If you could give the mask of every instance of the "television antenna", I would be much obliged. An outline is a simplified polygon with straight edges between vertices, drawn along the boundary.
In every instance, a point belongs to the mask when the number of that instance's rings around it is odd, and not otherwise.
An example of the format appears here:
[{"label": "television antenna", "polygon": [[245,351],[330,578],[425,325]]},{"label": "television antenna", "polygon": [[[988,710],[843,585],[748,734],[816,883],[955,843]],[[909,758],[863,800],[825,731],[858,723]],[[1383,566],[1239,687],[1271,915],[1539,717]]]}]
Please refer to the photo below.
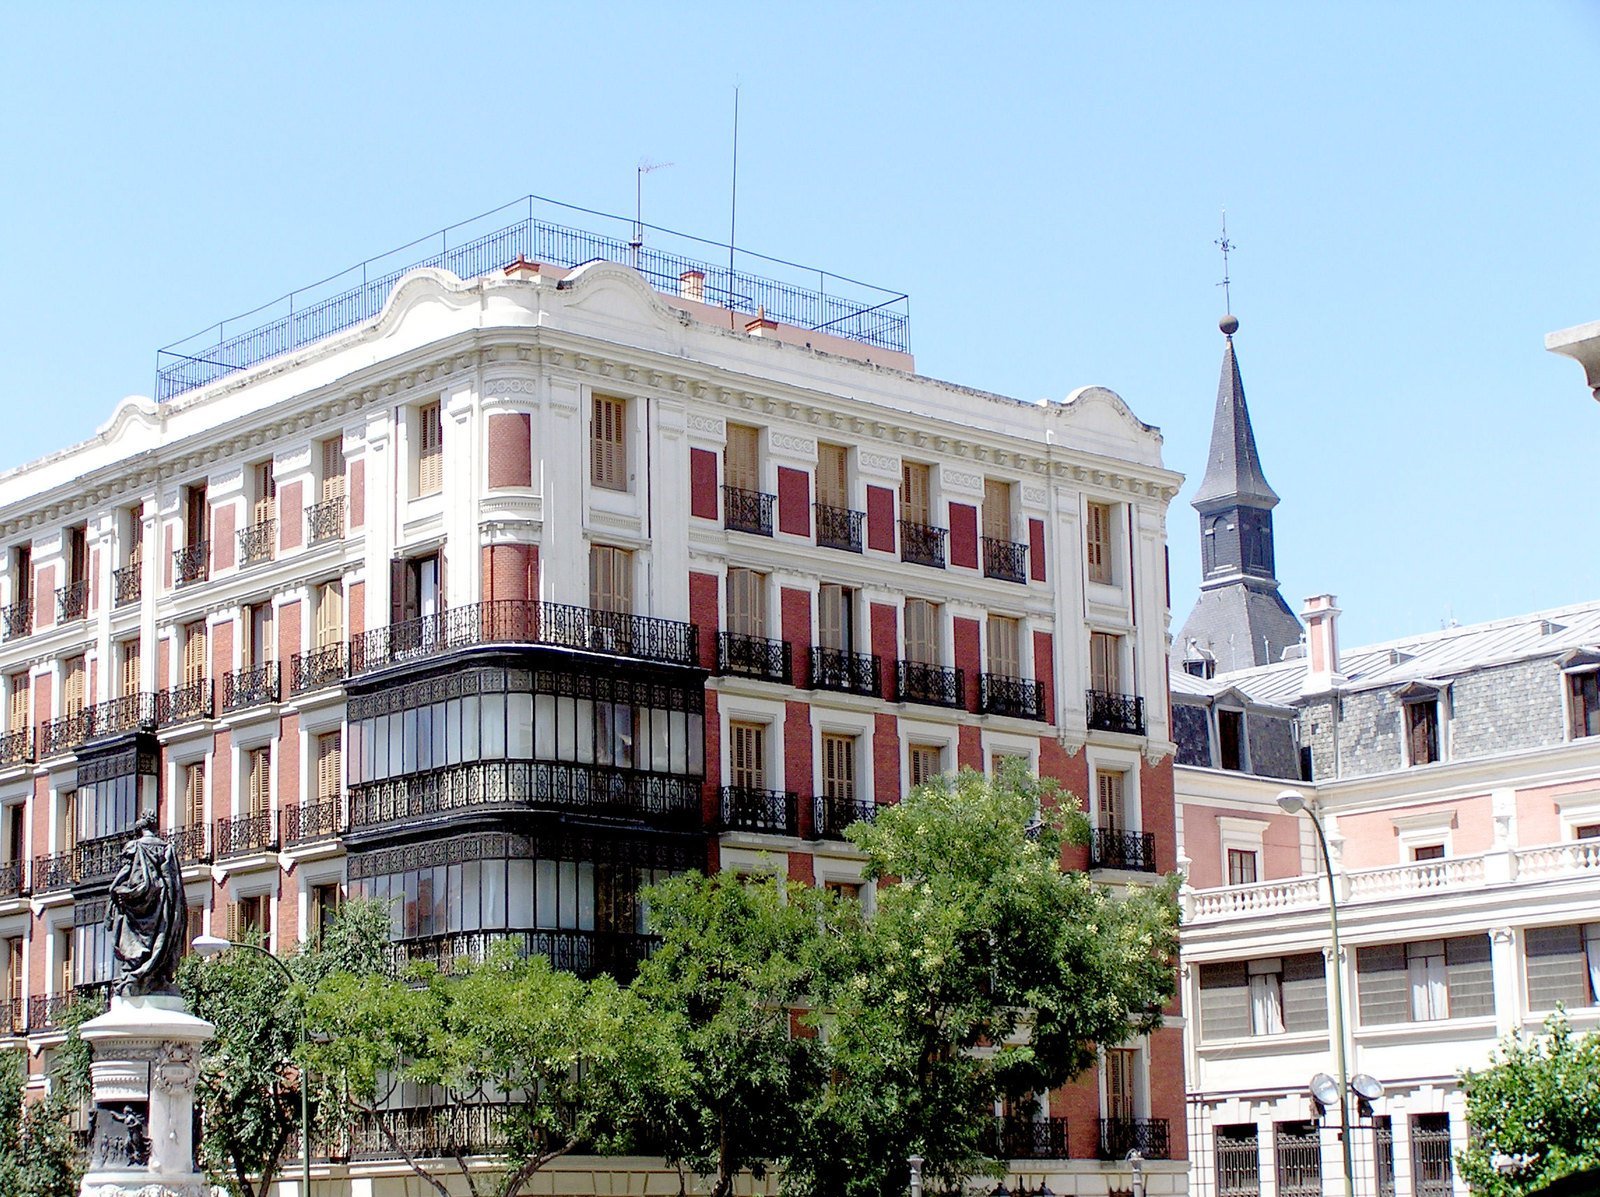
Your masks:
[{"label": "television antenna", "polygon": [[633,258],[632,264],[636,270],[640,268],[640,260],[644,237],[644,226],[642,220],[642,180],[645,175],[661,169],[672,167],[674,162],[653,162],[644,157],[638,164],[636,170],[636,217],[633,237],[629,243]]}]

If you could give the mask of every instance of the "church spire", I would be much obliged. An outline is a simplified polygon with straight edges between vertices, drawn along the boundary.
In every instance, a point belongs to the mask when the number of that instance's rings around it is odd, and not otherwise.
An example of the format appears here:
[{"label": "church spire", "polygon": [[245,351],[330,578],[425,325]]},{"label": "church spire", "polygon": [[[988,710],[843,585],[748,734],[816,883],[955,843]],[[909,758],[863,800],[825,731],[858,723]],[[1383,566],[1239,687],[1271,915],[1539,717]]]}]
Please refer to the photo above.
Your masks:
[{"label": "church spire", "polygon": [[1270,509],[1280,501],[1263,475],[1247,406],[1233,338],[1239,326],[1238,320],[1230,314],[1223,317],[1219,325],[1226,339],[1206,472],[1191,505],[1203,513],[1220,505],[1242,504]]}]

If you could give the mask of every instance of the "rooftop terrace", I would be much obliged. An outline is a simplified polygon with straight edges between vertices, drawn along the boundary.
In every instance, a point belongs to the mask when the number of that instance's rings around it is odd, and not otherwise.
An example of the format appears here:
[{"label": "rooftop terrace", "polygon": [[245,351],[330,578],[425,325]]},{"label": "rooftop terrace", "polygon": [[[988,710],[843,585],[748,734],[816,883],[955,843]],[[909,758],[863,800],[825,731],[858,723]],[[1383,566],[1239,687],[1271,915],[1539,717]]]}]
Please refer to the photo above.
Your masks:
[{"label": "rooftop terrace", "polygon": [[[824,332],[886,350],[907,352],[908,296],[849,278],[650,225],[530,195],[397,248],[158,350],[155,398],[160,403],[378,316],[397,282],[412,270],[434,266],[469,280],[500,270],[519,258],[569,268],[599,259],[631,265],[657,290],[677,297],[686,272],[705,275],[695,297],[701,303],[755,316],[758,311],[783,324]],[[549,208],[613,228],[609,234],[570,227],[541,218]],[[737,256],[758,261],[762,275],[734,268]],[[723,264],[706,261],[715,252]]]}]

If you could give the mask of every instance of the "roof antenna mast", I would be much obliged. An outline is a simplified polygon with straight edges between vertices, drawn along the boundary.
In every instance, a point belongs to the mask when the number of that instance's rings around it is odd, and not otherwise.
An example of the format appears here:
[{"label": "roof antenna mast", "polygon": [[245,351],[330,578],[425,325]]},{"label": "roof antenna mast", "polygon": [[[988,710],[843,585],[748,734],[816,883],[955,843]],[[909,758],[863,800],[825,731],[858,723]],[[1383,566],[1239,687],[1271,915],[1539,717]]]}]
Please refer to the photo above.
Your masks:
[{"label": "roof antenna mast", "polygon": [[670,162],[652,162],[643,157],[638,164],[636,170],[636,217],[633,236],[629,243],[633,259],[632,264],[635,270],[641,269],[641,253],[644,237],[644,228],[642,220],[642,179],[644,175],[675,165]]},{"label": "roof antenna mast", "polygon": [[1222,211],[1221,236],[1213,242],[1221,251],[1223,262],[1223,278],[1217,285],[1224,288],[1225,314],[1231,314],[1231,302],[1229,268],[1229,253],[1236,247],[1228,238],[1226,227],[1226,212],[1224,207]]}]

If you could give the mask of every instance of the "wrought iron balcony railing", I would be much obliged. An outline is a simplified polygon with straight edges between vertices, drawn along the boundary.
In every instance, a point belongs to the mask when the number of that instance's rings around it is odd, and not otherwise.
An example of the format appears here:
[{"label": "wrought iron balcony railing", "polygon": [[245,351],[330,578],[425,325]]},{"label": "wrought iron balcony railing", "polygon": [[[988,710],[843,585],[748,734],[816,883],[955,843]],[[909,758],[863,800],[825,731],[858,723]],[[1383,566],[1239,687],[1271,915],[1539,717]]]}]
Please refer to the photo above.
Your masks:
[{"label": "wrought iron balcony railing", "polygon": [[860,554],[863,550],[863,528],[866,513],[845,508],[835,507],[819,503],[815,505],[816,529],[816,541],[819,546]]},{"label": "wrought iron balcony railing", "polygon": [[27,891],[27,865],[24,859],[14,859],[0,865],[0,899],[22,897]]},{"label": "wrought iron balcony railing", "polygon": [[174,579],[177,586],[183,586],[207,580],[209,573],[209,541],[199,541],[174,550]]},{"label": "wrought iron balcony railing", "polygon": [[737,830],[791,836],[798,836],[798,798],[794,792],[755,789],[741,786],[723,786],[720,792],[720,830]]},{"label": "wrought iron balcony railing", "polygon": [[142,593],[142,564],[133,563],[113,571],[113,600],[115,606],[120,607],[136,603],[140,600]]},{"label": "wrought iron balcony railing", "polygon": [[876,655],[825,648],[813,648],[810,653],[809,688],[877,697],[881,692],[881,661]]},{"label": "wrought iron balcony railing", "polygon": [[724,675],[749,677],[785,684],[792,682],[792,651],[789,642],[720,631],[718,635],[718,672]]},{"label": "wrought iron balcony railing", "polygon": [[120,863],[124,846],[129,838],[129,832],[123,831],[116,834],[78,841],[73,850],[74,884],[82,885],[100,881],[109,881],[115,874]]},{"label": "wrought iron balcony railing", "polygon": [[21,998],[7,998],[0,1001],[0,1036],[16,1036],[25,1033],[27,1029],[27,1014],[25,1001]]},{"label": "wrought iron balcony railing", "polygon": [[41,894],[69,889],[74,882],[74,855],[70,852],[36,856],[34,861],[33,876],[34,893]]},{"label": "wrought iron balcony railing", "polygon": [[349,793],[349,825],[356,829],[480,809],[550,810],[649,822],[656,825],[690,828],[700,825],[701,817],[700,781],[690,777],[603,766],[524,761],[477,761],[412,776],[351,786]]},{"label": "wrought iron balcony railing", "polygon": [[26,596],[16,602],[0,610],[0,620],[3,624],[4,637],[8,640],[23,637],[31,634],[33,629],[33,617],[34,611],[31,596]]},{"label": "wrought iron balcony railing", "polygon": [[901,557],[902,561],[943,569],[946,564],[945,544],[947,533],[946,529],[907,520],[900,520],[899,527],[901,542]]},{"label": "wrought iron balcony railing", "polygon": [[165,833],[175,849],[181,864],[195,864],[209,862],[212,858],[210,846],[209,823],[197,822],[173,829]]},{"label": "wrought iron balcony railing", "polygon": [[57,1028],[72,1008],[80,1002],[90,1002],[96,1010],[103,1011],[109,1002],[110,982],[98,982],[74,987],[63,993],[29,996],[28,1001],[28,1015],[27,1022],[29,1031],[43,1031]]},{"label": "wrought iron balcony railing", "polygon": [[306,508],[307,536],[309,544],[316,544],[342,537],[344,533],[345,500],[343,496],[336,496]]},{"label": "wrought iron balcony railing", "polygon": [[995,1157],[1004,1160],[1068,1159],[1067,1119],[1057,1117],[1037,1119],[1017,1117],[996,1118]]},{"label": "wrought iron balcony railing", "polygon": [[1035,720],[1043,720],[1042,689],[1038,682],[999,674],[983,673],[979,679],[979,713]]},{"label": "wrought iron balcony railing", "polygon": [[0,735],[0,768],[34,761],[34,733],[30,727]]},{"label": "wrought iron balcony railing", "polygon": [[773,535],[773,518],[776,501],[776,495],[729,486],[723,486],[725,526],[728,530],[744,532],[769,537]]},{"label": "wrought iron balcony railing", "polygon": [[843,840],[845,828],[856,822],[872,822],[875,817],[877,808],[875,802],[869,799],[832,797],[818,794],[813,800],[813,834],[818,839]]},{"label": "wrought iron balcony railing", "polygon": [[255,523],[237,532],[239,561],[241,566],[267,561],[273,558],[276,538],[277,522],[276,518],[269,518]]},{"label": "wrought iron balcony railing", "polygon": [[220,818],[216,820],[214,837],[215,853],[218,860],[233,856],[276,849],[279,845],[276,834],[276,822],[269,811]]},{"label": "wrought iron balcony railing", "polygon": [[92,740],[136,730],[153,730],[156,725],[157,700],[154,694],[140,692],[81,709],[41,725],[38,748],[43,758],[71,751]]},{"label": "wrought iron balcony railing", "polygon": [[457,608],[363,633],[350,641],[350,671],[353,676],[397,662],[442,655],[463,648],[486,644],[541,644],[694,667],[699,663],[699,637],[697,624],[567,605],[523,600],[495,600]]},{"label": "wrought iron balcony railing", "polygon": [[79,580],[57,589],[58,624],[85,618],[87,611],[88,585],[87,580]]},{"label": "wrought iron balcony railing", "polygon": [[960,709],[964,704],[964,670],[913,661],[897,660],[896,701],[912,702]]},{"label": "wrought iron balcony railing", "polygon": [[398,964],[429,962],[448,972],[460,961],[481,961],[498,943],[513,943],[521,955],[545,955],[555,968],[587,978],[606,973],[625,981],[631,979],[639,964],[651,955],[660,941],[655,937],[634,932],[538,928],[460,932],[395,942],[391,949]]},{"label": "wrought iron balcony railing", "polygon": [[1090,729],[1137,735],[1145,735],[1144,703],[1141,697],[1090,689],[1086,692],[1087,724]]},{"label": "wrought iron balcony railing", "polygon": [[1094,828],[1091,835],[1089,865],[1091,869],[1116,869],[1141,872],[1155,872],[1154,845],[1154,833]]},{"label": "wrought iron balcony railing", "polygon": [[[313,1139],[313,1157],[359,1162],[410,1159],[456,1159],[476,1155],[503,1155],[508,1146],[503,1105],[453,1101],[448,1104],[378,1110],[355,1117],[348,1126]],[[292,1133],[281,1158],[298,1159],[298,1137]]]},{"label": "wrought iron balcony railing", "polygon": [[290,694],[295,695],[339,684],[348,676],[348,644],[341,642],[313,649],[308,652],[295,654],[291,657]]},{"label": "wrought iron balcony railing", "polygon": [[290,804],[281,811],[281,843],[285,849],[313,842],[333,839],[342,833],[341,804],[337,798],[310,804]]},{"label": "wrought iron balcony railing", "polygon": [[213,688],[209,679],[203,678],[176,686],[156,694],[156,714],[158,726],[165,727],[200,719],[210,718],[213,713]]},{"label": "wrought iron balcony railing", "polygon": [[81,709],[41,724],[39,728],[38,747],[40,758],[47,758],[71,751],[88,739],[88,709]]},{"label": "wrought iron balcony railing", "polygon": [[1170,1152],[1169,1125],[1167,1119],[1149,1118],[1097,1118],[1098,1136],[1098,1158],[1106,1160],[1124,1160],[1130,1150],[1138,1150],[1144,1159],[1168,1159]]},{"label": "wrought iron balcony railing", "polygon": [[984,537],[981,541],[984,577],[1026,584],[1028,545]]},{"label": "wrought iron balcony railing", "polygon": [[261,665],[237,671],[224,675],[222,708],[225,712],[278,702],[280,695],[280,673],[277,662],[269,662]]}]

